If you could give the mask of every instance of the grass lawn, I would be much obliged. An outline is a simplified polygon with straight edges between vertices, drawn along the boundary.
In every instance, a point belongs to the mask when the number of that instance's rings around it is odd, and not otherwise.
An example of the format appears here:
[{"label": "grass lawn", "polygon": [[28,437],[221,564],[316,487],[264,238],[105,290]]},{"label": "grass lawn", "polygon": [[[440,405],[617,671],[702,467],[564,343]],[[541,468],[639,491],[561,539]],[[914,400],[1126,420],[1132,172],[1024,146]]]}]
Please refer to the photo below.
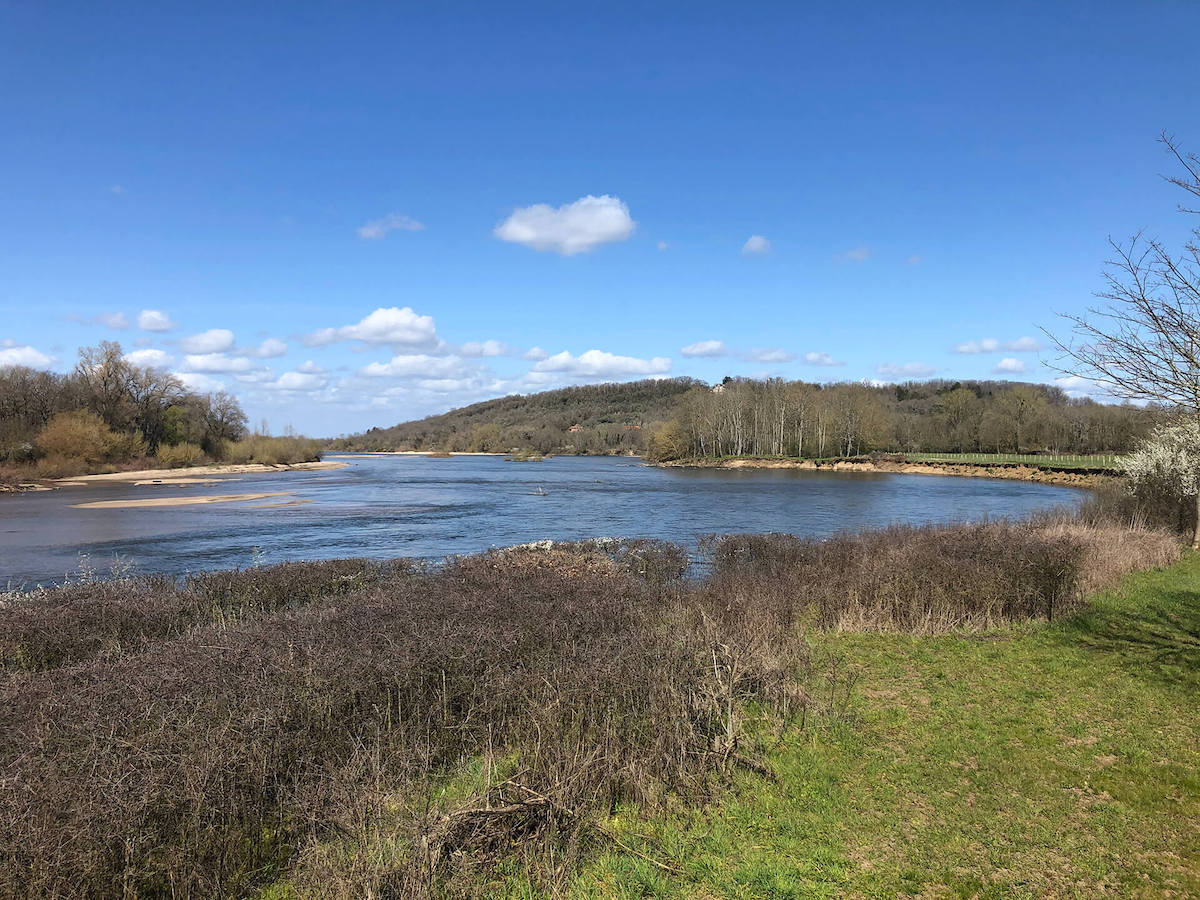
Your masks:
[{"label": "grass lawn", "polygon": [[[995,897],[1200,896],[1200,555],[1190,554],[1173,569],[1132,576],[1083,615],[1063,622],[966,637],[920,637],[866,634],[821,635],[816,640],[863,670],[849,710],[841,719],[788,733],[768,754],[780,780],[742,774],[731,793],[709,807],[647,817],[626,809],[608,824],[635,853],[611,852],[592,859],[565,889],[572,897]],[[511,882],[510,896],[531,896],[528,886]]]},{"label": "grass lawn", "polygon": [[913,462],[930,462],[961,463],[984,465],[1025,465],[1060,468],[1114,469],[1119,456],[1111,454],[1099,455],[1011,454],[969,453],[914,453],[905,455]]}]

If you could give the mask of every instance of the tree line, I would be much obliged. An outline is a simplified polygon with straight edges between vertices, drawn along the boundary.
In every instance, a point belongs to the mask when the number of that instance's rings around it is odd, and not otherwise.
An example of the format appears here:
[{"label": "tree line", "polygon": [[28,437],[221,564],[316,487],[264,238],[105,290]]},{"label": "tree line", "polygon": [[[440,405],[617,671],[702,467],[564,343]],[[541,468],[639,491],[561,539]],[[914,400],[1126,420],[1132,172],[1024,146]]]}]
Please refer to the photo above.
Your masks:
[{"label": "tree line", "polygon": [[8,464],[7,477],[69,475],[139,459],[149,465],[189,465],[205,459],[239,462],[289,462],[317,457],[315,442],[249,435],[246,415],[237,400],[225,392],[203,394],[189,390],[176,376],[157,368],[130,363],[118,342],[103,342],[97,346],[82,348],[73,371],[64,374],[17,366],[0,368],[0,464]]},{"label": "tree line", "polygon": [[1056,386],[1000,382],[936,380],[881,386],[853,383],[822,385],[776,378],[761,380],[729,378],[712,388],[694,386],[681,397],[673,416],[655,432],[649,449],[652,455],[663,460],[733,456],[849,457],[871,452],[1046,452],[1068,454],[1127,451],[1136,445],[1162,414],[1158,407],[1106,404],[1087,399],[1072,399]]}]

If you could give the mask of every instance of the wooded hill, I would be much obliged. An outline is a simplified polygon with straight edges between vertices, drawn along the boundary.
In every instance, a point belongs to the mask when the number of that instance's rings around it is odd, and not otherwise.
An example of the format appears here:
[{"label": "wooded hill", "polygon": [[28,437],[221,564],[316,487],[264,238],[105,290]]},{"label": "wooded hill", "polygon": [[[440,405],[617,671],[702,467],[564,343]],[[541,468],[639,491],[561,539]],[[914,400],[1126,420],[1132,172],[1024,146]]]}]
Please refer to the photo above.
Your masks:
[{"label": "wooded hill", "polygon": [[936,380],[879,386],[850,383],[819,385],[799,381],[731,379],[712,387],[693,378],[574,387],[492,400],[426,418],[339,439],[330,446],[340,450],[509,451],[519,449],[548,453],[605,454],[646,453],[661,459],[739,455],[827,457],[876,452],[1039,452],[1066,453],[1124,452],[1132,448],[1162,414],[1161,409],[1070,398],[1058,387],[1009,382]]},{"label": "wooded hill", "polygon": [[571,387],[527,395],[512,395],[385,428],[376,428],[331,442],[331,449],[359,451],[396,450],[430,450],[504,452],[518,448],[547,453],[604,454],[641,453],[647,448],[650,435],[672,417],[683,395],[693,389],[708,390],[703,383],[689,377]]}]

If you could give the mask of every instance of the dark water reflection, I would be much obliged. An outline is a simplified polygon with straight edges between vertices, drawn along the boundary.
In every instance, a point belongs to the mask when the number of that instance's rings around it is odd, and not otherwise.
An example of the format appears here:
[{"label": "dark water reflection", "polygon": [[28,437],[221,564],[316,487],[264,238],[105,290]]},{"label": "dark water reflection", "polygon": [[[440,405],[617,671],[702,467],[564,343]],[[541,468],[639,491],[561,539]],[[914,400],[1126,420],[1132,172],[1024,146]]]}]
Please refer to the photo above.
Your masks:
[{"label": "dark water reflection", "polygon": [[[768,470],[755,471],[667,470],[648,467],[635,458],[560,458],[534,463],[512,463],[497,457],[428,458],[413,456],[359,457],[340,470],[243,476],[204,486],[94,485],[0,498],[0,587],[60,580],[80,567],[80,553],[102,572],[120,557],[141,571],[173,573],[293,560],[348,556],[432,558],[543,539],[641,536],[690,543],[703,533],[780,531],[811,535],[892,523],[1016,517],[1049,507],[1078,504],[1084,494],[1072,489],[1023,482],[913,475],[847,474]],[[223,494],[288,490],[292,497],[194,506],[120,509],[75,509],[70,505],[86,501]],[[265,507],[289,499],[309,501],[300,505]]]}]

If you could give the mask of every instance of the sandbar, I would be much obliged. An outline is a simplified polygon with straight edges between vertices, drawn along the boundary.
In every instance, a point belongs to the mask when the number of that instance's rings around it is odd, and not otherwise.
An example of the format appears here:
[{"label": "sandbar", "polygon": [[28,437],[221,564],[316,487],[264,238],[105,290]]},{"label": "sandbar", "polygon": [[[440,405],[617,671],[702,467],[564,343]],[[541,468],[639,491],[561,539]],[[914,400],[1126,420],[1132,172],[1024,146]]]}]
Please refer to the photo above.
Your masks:
[{"label": "sandbar", "polygon": [[76,504],[72,504],[72,508],[85,509],[111,509],[153,507],[168,507],[246,501],[275,497],[288,496],[291,492],[267,492],[203,496],[94,501]]}]

